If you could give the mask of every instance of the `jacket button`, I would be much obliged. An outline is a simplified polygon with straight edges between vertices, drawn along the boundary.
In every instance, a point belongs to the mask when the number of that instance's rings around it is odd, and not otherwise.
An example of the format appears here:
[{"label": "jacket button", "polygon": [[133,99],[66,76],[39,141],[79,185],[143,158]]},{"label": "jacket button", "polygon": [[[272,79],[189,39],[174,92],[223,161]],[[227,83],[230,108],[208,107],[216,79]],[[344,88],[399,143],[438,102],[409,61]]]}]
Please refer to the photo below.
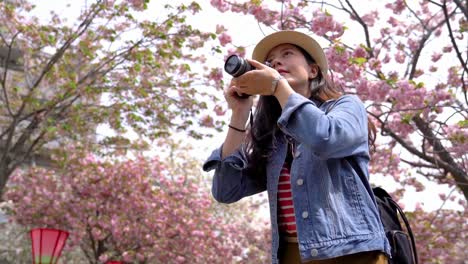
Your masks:
[{"label": "jacket button", "polygon": [[303,185],[303,181],[304,183],[303,179],[299,179],[296,181],[297,185],[301,186],[299,185]]},{"label": "jacket button", "polygon": [[311,256],[315,256],[314,257],[318,255],[318,250],[316,249],[312,249],[311,252]]},{"label": "jacket button", "polygon": [[303,211],[302,214],[302,218],[307,218],[308,216],[308,212],[307,211]]}]

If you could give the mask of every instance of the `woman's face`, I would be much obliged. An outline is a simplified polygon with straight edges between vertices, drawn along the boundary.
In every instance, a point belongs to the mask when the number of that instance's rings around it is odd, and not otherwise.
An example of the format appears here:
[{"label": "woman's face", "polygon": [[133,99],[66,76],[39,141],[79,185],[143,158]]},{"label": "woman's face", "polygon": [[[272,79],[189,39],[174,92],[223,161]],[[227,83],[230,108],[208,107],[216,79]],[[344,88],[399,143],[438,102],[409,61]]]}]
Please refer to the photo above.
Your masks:
[{"label": "woman's face", "polygon": [[309,86],[309,81],[316,77],[318,73],[318,66],[314,64],[309,65],[307,62],[305,57],[297,47],[291,44],[280,44],[271,50],[267,56],[266,61],[284,77],[295,91],[307,98],[309,98],[311,94]]}]

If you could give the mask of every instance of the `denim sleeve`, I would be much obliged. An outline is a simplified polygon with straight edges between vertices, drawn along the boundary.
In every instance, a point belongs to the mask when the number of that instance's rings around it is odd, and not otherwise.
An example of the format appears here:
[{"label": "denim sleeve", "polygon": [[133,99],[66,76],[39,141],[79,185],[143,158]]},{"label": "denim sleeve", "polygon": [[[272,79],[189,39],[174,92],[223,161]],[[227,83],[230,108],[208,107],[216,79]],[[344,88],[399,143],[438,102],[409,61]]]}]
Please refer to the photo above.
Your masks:
[{"label": "denim sleeve", "polygon": [[351,95],[345,95],[336,100],[328,114],[316,106],[314,102],[298,94],[291,94],[278,121],[278,125],[283,132],[293,138],[300,143],[305,144],[310,147],[315,155],[322,159],[336,158],[340,158],[360,153],[368,153],[368,147],[367,114],[364,105],[357,96]]},{"label": "denim sleeve", "polygon": [[241,149],[236,150],[235,152],[221,160],[222,145],[219,149],[215,149],[203,165],[203,170],[208,172],[214,169],[215,170],[213,178],[212,191],[213,196],[218,202],[225,203],[232,203],[237,201],[244,197],[252,195],[266,190],[266,185],[259,176],[248,175],[247,170],[247,160],[244,153]]}]

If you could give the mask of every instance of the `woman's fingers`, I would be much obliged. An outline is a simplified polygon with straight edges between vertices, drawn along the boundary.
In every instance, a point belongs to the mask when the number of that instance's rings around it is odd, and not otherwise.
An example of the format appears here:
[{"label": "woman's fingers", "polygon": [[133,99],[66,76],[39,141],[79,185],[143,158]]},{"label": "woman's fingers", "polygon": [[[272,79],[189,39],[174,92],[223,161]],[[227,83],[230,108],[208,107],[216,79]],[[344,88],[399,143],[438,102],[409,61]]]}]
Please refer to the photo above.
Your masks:
[{"label": "woman's fingers", "polygon": [[267,67],[266,65],[259,62],[255,60],[250,59],[246,59],[248,62],[258,70],[261,70],[265,68],[266,67]]},{"label": "woman's fingers", "polygon": [[271,83],[279,73],[274,69],[265,65],[254,60],[248,60],[250,64],[256,68],[256,70],[250,71],[234,79],[238,90],[243,93],[254,95],[258,94],[261,95],[271,95]]},{"label": "woman's fingers", "polygon": [[225,92],[225,94],[236,99],[244,99],[248,97],[248,96],[238,85],[237,87],[237,82],[233,79],[230,86],[226,87]]}]

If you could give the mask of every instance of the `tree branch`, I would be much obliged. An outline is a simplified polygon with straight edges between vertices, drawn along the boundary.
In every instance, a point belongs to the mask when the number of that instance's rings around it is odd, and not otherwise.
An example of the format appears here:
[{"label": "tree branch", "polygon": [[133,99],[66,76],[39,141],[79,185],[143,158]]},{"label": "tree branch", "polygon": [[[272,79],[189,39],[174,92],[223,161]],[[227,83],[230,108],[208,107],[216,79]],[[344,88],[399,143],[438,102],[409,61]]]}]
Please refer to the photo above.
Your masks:
[{"label": "tree branch", "polygon": [[25,107],[28,100],[33,94],[34,90],[37,88],[44,77],[52,68],[63,55],[73,42],[85,32],[91,24],[98,13],[102,10],[99,4],[96,4],[94,8],[88,15],[71,36],[49,60],[47,64],[44,68],[39,76],[31,87],[29,92],[22,104],[20,108],[16,114],[16,116],[20,116]]},{"label": "tree branch", "polygon": [[427,32],[428,30],[426,23],[424,23],[414,10],[408,5],[406,1],[404,1],[404,4],[406,7],[414,16],[420,23],[421,27],[422,26]]},{"label": "tree branch", "polygon": [[457,6],[459,8],[460,8],[465,16],[465,19],[468,20],[468,3],[467,1],[464,7],[460,0],[453,0]]},{"label": "tree branch", "polygon": [[449,198],[455,190],[456,189],[454,186],[446,198],[443,202],[441,206],[439,207],[434,216],[431,220],[430,222],[430,226],[432,226],[435,220],[438,216],[440,212],[445,205],[445,204],[449,199]]},{"label": "tree branch", "polygon": [[[439,28],[446,21],[442,20],[436,25],[432,28],[428,30],[426,34],[423,35],[419,43],[419,46],[412,59],[411,66],[411,71],[408,79],[411,80],[413,79],[416,72],[416,69],[418,61],[422,51],[425,46],[424,45],[429,38],[431,36],[435,29]],[[455,14],[455,10],[449,15],[447,14],[448,18]]]},{"label": "tree branch", "polygon": [[400,157],[400,160],[405,163],[412,166],[413,167],[418,167],[434,169],[439,169],[439,168],[435,166],[430,164],[417,162],[413,162],[408,160],[406,160]]},{"label": "tree branch", "polygon": [[[446,0],[444,0],[442,7],[443,12],[445,17],[445,22],[446,22],[449,33],[450,38],[453,46],[456,52],[457,56],[458,60],[459,58],[460,63],[464,70],[464,72],[468,72],[468,67],[464,61],[464,60],[453,35],[453,33],[451,25],[449,20],[450,20],[451,15],[449,16],[446,4]],[[464,83],[463,79],[462,78],[462,83]]]},{"label": "tree branch", "polygon": [[422,132],[424,137],[429,143],[432,147],[437,155],[441,158],[439,159],[434,158],[434,164],[439,165],[452,174],[456,181],[458,187],[462,190],[464,194],[466,199],[468,199],[468,178],[467,174],[463,169],[459,167],[450,154],[445,148],[442,144],[439,139],[437,139],[433,132],[427,123],[418,116],[414,116],[412,120],[414,121],[418,129]]},{"label": "tree branch", "polygon": [[[371,50],[372,50],[372,46],[371,45],[369,32],[367,24],[365,23],[354,8],[349,1],[350,0],[345,0],[345,1],[351,9],[353,14],[356,18],[359,23],[363,27],[365,35],[366,43],[367,47]],[[371,57],[374,57],[373,53],[374,52],[370,53]]]},{"label": "tree branch", "polygon": [[367,112],[376,119],[381,125],[381,130],[391,137],[403,147],[411,153],[424,160],[425,160],[430,163],[436,164],[443,168],[449,170],[447,169],[451,166],[442,160],[440,160],[435,157],[428,156],[421,152],[409,143],[404,140],[396,134],[389,128],[385,126],[386,122],[381,120],[380,119],[379,117],[374,114],[370,112]]}]

